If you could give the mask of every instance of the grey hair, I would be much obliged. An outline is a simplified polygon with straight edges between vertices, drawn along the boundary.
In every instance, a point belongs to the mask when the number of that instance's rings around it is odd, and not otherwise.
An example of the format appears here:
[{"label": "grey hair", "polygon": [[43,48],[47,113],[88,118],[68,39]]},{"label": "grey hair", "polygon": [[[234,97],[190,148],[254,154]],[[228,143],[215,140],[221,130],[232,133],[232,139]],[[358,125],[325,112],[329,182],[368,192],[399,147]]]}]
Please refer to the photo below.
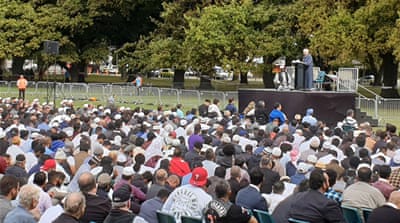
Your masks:
[{"label": "grey hair", "polygon": [[129,199],[128,201],[120,202],[112,202],[112,208],[120,208],[124,207],[128,205]]},{"label": "grey hair", "polygon": [[75,193],[68,194],[65,199],[64,204],[64,210],[65,212],[73,215],[79,212],[82,208],[86,206],[86,200],[84,196],[81,192],[73,192]]},{"label": "grey hair", "polygon": [[39,201],[40,195],[40,188],[35,185],[31,184],[28,184],[21,187],[19,193],[19,204],[24,207],[24,208],[29,209],[32,207],[33,200]]}]

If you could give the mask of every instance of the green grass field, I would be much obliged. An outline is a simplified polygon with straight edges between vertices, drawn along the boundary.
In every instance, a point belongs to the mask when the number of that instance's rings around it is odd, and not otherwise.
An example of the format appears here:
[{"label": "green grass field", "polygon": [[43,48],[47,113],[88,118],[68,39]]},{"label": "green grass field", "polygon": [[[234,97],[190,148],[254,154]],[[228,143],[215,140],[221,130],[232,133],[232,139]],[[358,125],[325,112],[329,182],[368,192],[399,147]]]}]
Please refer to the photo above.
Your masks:
[{"label": "green grass field", "polygon": [[[86,103],[91,103],[97,105],[107,105],[107,99],[114,94],[116,105],[134,108],[139,106],[148,109],[155,109],[158,105],[162,105],[167,109],[175,106],[179,103],[183,105],[183,109],[187,111],[194,107],[198,107],[205,98],[213,99],[218,97],[221,101],[221,106],[225,106],[223,99],[227,102],[228,96],[223,96],[224,92],[235,92],[240,88],[263,88],[263,84],[261,80],[250,80],[248,85],[242,85],[237,81],[228,81],[212,80],[212,85],[215,89],[198,94],[199,79],[186,79],[184,84],[185,94],[178,96],[176,89],[172,89],[172,79],[159,79],[161,78],[150,79],[144,78],[144,84],[148,90],[140,93],[140,96],[137,96],[134,86],[122,86],[115,85],[104,88],[99,85],[95,86],[91,85],[88,92],[83,88],[65,89],[57,89],[56,94],[56,106],[59,106],[61,100],[66,99],[74,99],[76,107],[80,107]],[[36,89],[32,87],[27,89],[26,98],[30,101],[37,97],[42,103],[48,101],[52,102],[54,93],[52,89],[47,94],[46,82],[41,82],[40,86]],[[92,84],[101,83],[107,83],[122,84],[127,82],[119,77],[111,76],[97,76],[91,75],[86,78],[86,81]],[[0,85],[0,97],[18,97],[18,92],[16,86],[12,86],[12,82],[10,86]],[[390,122],[400,127],[400,118],[389,118],[381,119],[382,123]],[[379,109],[379,114],[385,115],[393,110]],[[367,88],[377,93],[379,89],[372,87]],[[372,96],[369,92],[360,92],[366,96]],[[90,97],[95,97],[98,101],[88,101]],[[368,113],[373,115],[373,110],[369,110]]]}]

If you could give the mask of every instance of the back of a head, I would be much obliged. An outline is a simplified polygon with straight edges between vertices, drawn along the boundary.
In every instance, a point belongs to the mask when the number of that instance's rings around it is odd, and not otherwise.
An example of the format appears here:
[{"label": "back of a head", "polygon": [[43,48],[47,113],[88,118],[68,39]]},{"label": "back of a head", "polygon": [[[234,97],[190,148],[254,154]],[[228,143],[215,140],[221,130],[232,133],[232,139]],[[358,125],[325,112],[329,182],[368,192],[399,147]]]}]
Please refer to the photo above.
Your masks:
[{"label": "back of a head", "polygon": [[309,181],[310,180],[306,179],[304,180],[297,186],[295,190],[297,191],[295,192],[302,192],[306,191],[310,188]]},{"label": "back of a head", "polygon": [[379,176],[384,179],[388,179],[390,177],[391,173],[391,167],[388,165],[381,165],[379,168]]},{"label": "back of a head", "polygon": [[37,172],[34,176],[33,183],[39,186],[43,186],[47,181],[47,175],[43,172],[39,171],[41,172]]},{"label": "back of a head", "polygon": [[39,201],[40,193],[40,188],[32,184],[27,184],[23,186],[22,186],[19,192],[19,204],[25,208],[28,209],[34,208],[32,205],[34,200]]},{"label": "back of a head", "polygon": [[354,110],[352,109],[348,109],[346,112],[346,116],[353,116],[354,114]]},{"label": "back of a head", "polygon": [[14,176],[10,175],[5,175],[7,176],[3,176],[0,181],[0,195],[6,196],[10,193],[12,189],[16,189],[17,191],[19,183],[18,179]]},{"label": "back of a head", "polygon": [[240,178],[241,176],[241,170],[239,166],[234,165],[234,166],[231,167],[230,172],[231,178]]},{"label": "back of a head", "polygon": [[174,150],[173,155],[175,157],[182,157],[182,150],[178,147],[177,146]]},{"label": "back of a head", "polygon": [[260,166],[261,168],[265,168],[269,167],[272,161],[268,156],[264,155],[264,157],[263,155],[260,161]]},{"label": "back of a head", "polygon": [[82,193],[87,193],[91,191],[96,188],[96,182],[95,178],[91,173],[87,172],[85,173],[84,173],[79,177],[78,182],[79,188]]},{"label": "back of a head", "polygon": [[281,181],[279,181],[273,184],[273,193],[278,194],[282,194],[284,192],[285,188],[285,186],[283,182]]},{"label": "back of a head", "polygon": [[278,102],[274,103],[274,107],[273,105],[274,109],[277,109],[282,105]]},{"label": "back of a head", "polygon": [[64,204],[64,211],[69,214],[75,216],[81,214],[79,213],[83,213],[86,206],[86,200],[83,194],[79,192],[74,192],[67,195]]},{"label": "back of a head", "polygon": [[166,180],[168,176],[168,174],[166,170],[162,169],[158,169],[155,174],[155,179],[157,183],[159,183],[163,184]]},{"label": "back of a head", "polygon": [[216,168],[214,172],[214,175],[220,178],[223,178],[224,180],[226,173],[226,168],[221,166],[220,166]]},{"label": "back of a head", "polygon": [[205,156],[206,160],[213,160],[215,156],[213,149],[207,149],[205,153]]},{"label": "back of a head", "polygon": [[263,173],[260,168],[256,167],[252,169],[251,170],[249,174],[250,176],[250,183],[254,185],[259,185],[263,181],[263,177],[264,177]]},{"label": "back of a head", "polygon": [[166,189],[163,188],[159,190],[156,196],[159,198],[163,200],[164,199],[168,198],[168,197],[170,193],[170,191]]},{"label": "back of a head", "polygon": [[336,182],[337,176],[337,172],[335,170],[331,169],[327,169],[326,172],[326,173],[328,176],[329,182],[329,186],[332,187]]},{"label": "back of a head", "polygon": [[371,179],[372,173],[371,169],[367,167],[362,167],[358,169],[357,174],[358,180],[364,182],[369,183]]},{"label": "back of a head", "polygon": [[84,136],[82,136],[82,139],[81,137],[79,147],[80,151],[86,151],[86,152],[90,150],[91,146],[90,145],[90,139],[88,137]]},{"label": "back of a head", "polygon": [[355,141],[358,147],[364,147],[366,142],[366,138],[365,135],[361,134],[355,138]]},{"label": "back of a head", "polygon": [[310,189],[316,190],[320,189],[325,181],[325,176],[324,178],[323,172],[322,170],[317,168],[312,171],[310,175],[309,180]]},{"label": "back of a head", "polygon": [[215,188],[215,193],[217,198],[222,198],[228,195],[231,190],[230,185],[226,180],[221,180],[223,181],[218,182]]}]

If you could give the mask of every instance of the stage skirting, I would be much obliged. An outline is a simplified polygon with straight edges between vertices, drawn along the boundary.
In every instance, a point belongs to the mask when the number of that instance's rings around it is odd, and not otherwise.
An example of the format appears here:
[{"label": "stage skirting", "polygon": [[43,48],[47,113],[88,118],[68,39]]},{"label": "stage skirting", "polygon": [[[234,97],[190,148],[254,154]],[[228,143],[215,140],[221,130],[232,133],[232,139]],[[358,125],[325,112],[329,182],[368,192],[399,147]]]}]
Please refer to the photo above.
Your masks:
[{"label": "stage skirting", "polygon": [[283,112],[287,115],[289,120],[293,119],[295,114],[300,114],[304,116],[307,108],[313,108],[315,117],[320,120],[324,120],[329,126],[336,125],[338,121],[342,121],[345,117],[347,109],[355,109],[355,101],[356,93],[320,91],[279,91],[271,89],[241,89],[238,91],[239,99],[239,110],[241,113],[250,101],[255,101],[264,100],[269,111],[271,111],[275,102],[281,103],[283,107]]}]

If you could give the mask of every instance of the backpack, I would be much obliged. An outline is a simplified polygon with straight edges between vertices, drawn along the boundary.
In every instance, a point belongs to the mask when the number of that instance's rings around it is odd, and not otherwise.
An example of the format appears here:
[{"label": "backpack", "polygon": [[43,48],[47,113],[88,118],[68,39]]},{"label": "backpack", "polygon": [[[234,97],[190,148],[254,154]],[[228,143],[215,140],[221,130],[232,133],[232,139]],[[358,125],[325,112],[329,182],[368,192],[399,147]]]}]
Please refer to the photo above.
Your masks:
[{"label": "backpack", "polygon": [[207,206],[204,212],[205,220],[206,223],[216,223],[221,222],[221,219],[227,216],[227,214],[232,204],[231,202],[225,202],[218,200],[212,200]]}]

